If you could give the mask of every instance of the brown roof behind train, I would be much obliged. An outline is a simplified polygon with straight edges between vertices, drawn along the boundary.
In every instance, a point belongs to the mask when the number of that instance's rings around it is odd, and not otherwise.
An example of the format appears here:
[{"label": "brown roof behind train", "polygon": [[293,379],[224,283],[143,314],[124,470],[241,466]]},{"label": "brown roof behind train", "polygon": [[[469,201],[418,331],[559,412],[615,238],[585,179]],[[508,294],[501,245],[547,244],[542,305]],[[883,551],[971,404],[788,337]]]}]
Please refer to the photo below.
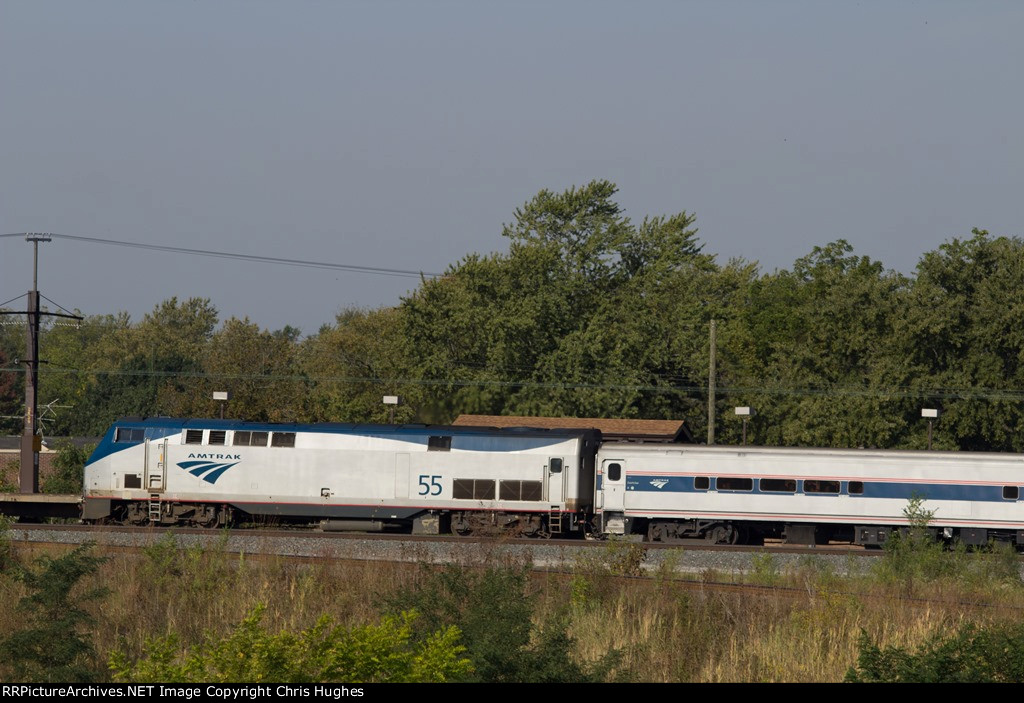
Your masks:
[{"label": "brown roof behind train", "polygon": [[647,420],[604,418],[576,418],[480,415],[462,414],[452,424],[456,426],[475,426],[504,428],[513,427],[525,427],[547,429],[599,429],[605,439],[633,441],[693,443],[693,438],[684,421],[678,420]]}]

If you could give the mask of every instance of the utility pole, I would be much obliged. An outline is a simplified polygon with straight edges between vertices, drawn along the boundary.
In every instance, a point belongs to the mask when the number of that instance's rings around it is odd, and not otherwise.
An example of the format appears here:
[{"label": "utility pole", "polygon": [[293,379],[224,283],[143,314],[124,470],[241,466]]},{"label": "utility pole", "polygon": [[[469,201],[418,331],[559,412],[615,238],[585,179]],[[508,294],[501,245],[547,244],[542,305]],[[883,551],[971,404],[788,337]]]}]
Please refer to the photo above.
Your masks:
[{"label": "utility pole", "polygon": [[708,388],[708,422],[707,445],[713,445],[715,438],[715,404],[716,382],[716,321],[713,317],[710,322],[710,358]]},{"label": "utility pole", "polygon": [[38,493],[38,457],[41,446],[41,437],[37,434],[38,426],[38,391],[40,304],[38,285],[38,243],[52,241],[48,234],[28,233],[25,240],[33,242],[33,288],[28,293],[26,347],[25,412],[25,419],[21,447],[20,478],[20,493]]},{"label": "utility pole", "polygon": [[27,359],[23,360],[26,366],[24,428],[21,442],[19,484],[19,491],[23,494],[38,493],[39,486],[38,455],[41,448],[41,437],[38,433],[39,426],[38,413],[38,387],[40,319],[42,315],[70,318],[81,321],[81,317],[76,315],[47,312],[41,312],[40,295],[38,288],[38,243],[51,241],[50,234],[26,233],[26,241],[32,242],[34,247],[33,268],[33,288],[28,293],[27,311],[0,314],[23,314],[27,315],[26,350]]}]

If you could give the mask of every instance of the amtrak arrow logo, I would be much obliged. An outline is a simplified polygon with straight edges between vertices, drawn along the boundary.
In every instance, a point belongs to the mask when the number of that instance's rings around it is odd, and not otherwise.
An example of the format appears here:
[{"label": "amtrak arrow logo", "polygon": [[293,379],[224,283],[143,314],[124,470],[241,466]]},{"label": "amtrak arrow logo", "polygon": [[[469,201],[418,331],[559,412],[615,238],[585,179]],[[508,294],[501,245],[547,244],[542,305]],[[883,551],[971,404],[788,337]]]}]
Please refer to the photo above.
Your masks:
[{"label": "amtrak arrow logo", "polygon": [[222,463],[210,461],[186,461],[176,464],[181,468],[211,484],[215,483],[223,473],[240,462],[228,463]]},{"label": "amtrak arrow logo", "polygon": [[659,490],[663,488],[670,481],[663,479],[655,479],[650,481],[650,484],[659,489]]}]

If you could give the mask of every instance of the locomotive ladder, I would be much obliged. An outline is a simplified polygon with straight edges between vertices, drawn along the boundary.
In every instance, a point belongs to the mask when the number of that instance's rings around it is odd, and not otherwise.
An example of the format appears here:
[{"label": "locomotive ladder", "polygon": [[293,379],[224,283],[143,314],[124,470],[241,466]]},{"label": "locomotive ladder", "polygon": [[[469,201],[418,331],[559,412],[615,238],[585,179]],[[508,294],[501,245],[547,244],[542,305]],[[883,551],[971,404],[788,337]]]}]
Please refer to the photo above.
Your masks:
[{"label": "locomotive ladder", "polygon": [[152,522],[159,522],[161,517],[160,495],[156,493],[151,493],[148,505],[149,520]]},{"label": "locomotive ladder", "polygon": [[548,524],[550,534],[562,534],[562,513],[558,506],[551,506]]}]

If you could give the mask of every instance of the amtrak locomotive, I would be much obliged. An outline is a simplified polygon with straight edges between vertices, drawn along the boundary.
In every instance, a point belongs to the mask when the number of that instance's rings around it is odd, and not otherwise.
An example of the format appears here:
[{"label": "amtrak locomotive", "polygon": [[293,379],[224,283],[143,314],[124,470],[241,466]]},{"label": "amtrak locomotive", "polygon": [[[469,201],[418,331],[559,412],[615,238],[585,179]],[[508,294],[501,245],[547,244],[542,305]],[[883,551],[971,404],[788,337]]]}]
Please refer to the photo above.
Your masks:
[{"label": "amtrak locomotive", "polygon": [[371,531],[406,529],[425,534],[510,530],[529,535],[579,532],[593,512],[594,460],[601,434],[592,430],[494,430],[485,428],[340,424],[276,425],[217,420],[123,419],[108,431],[86,465],[83,517],[135,524],[191,524],[215,526],[237,521],[274,519],[286,522],[319,522],[324,529]]},{"label": "amtrak locomotive", "polygon": [[761,543],[766,536],[806,545],[838,540],[876,546],[910,521],[904,510],[917,497],[933,515],[929,526],[938,537],[983,545],[993,538],[1024,545],[1024,457],[1018,455],[946,452],[807,449],[602,442],[599,431],[339,424],[285,425],[197,419],[123,419],[111,427],[85,466],[84,516],[86,520],[138,524],[187,524],[208,526],[267,521],[314,524],[328,530],[405,531],[420,534],[625,535],[634,534],[662,543],[697,537],[715,543]]}]

